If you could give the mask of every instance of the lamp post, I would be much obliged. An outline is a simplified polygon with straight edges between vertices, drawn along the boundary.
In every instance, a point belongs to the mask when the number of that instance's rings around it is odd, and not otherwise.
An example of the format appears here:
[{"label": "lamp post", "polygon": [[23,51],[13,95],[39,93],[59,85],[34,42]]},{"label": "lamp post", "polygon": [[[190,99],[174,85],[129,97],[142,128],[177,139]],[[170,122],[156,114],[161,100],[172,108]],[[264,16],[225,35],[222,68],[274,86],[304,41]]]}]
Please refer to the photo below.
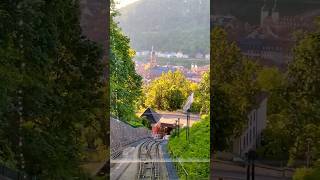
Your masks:
[{"label": "lamp post", "polygon": [[191,94],[188,98],[186,103],[183,108],[184,111],[187,115],[187,120],[186,135],[186,139],[188,142],[189,144],[189,134],[190,136],[189,132],[190,122],[189,124],[190,118],[190,109],[192,102],[193,104],[193,99],[194,93],[191,93]]}]

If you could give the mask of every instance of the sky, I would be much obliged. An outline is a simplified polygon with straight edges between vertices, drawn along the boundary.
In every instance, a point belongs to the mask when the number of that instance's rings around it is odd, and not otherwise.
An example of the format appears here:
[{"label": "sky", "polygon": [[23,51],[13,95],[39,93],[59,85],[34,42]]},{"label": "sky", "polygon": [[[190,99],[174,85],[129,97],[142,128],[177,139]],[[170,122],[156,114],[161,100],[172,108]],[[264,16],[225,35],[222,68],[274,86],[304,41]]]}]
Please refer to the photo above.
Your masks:
[{"label": "sky", "polygon": [[126,6],[137,1],[140,1],[138,0],[116,0],[116,2],[118,2],[117,8],[121,8]]}]

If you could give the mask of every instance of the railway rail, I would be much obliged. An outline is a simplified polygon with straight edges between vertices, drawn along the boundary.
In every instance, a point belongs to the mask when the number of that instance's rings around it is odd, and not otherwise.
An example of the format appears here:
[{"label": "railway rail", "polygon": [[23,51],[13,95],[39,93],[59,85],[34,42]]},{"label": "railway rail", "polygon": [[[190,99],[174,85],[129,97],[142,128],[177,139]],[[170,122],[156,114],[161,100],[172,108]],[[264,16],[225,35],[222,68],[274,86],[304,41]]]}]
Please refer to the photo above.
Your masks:
[{"label": "railway rail", "polygon": [[139,163],[137,177],[138,180],[156,180],[161,179],[160,169],[161,163],[159,160],[161,159],[160,156],[160,147],[161,141],[157,140],[149,139],[141,144],[139,147],[138,152],[138,157],[140,161]]}]

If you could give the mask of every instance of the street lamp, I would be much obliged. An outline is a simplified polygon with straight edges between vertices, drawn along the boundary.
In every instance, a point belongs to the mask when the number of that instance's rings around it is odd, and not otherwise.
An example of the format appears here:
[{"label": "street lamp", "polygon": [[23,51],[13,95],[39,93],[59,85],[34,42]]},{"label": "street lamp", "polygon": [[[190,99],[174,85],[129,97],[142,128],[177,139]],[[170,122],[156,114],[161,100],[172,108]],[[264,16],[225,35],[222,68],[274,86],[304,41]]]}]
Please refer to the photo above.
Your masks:
[{"label": "street lamp", "polygon": [[189,131],[190,123],[189,125],[190,117],[190,112],[191,104],[193,103],[193,99],[194,93],[191,93],[191,94],[188,98],[186,103],[183,108],[183,110],[186,114],[187,112],[187,121],[186,134],[186,138],[189,144]]}]

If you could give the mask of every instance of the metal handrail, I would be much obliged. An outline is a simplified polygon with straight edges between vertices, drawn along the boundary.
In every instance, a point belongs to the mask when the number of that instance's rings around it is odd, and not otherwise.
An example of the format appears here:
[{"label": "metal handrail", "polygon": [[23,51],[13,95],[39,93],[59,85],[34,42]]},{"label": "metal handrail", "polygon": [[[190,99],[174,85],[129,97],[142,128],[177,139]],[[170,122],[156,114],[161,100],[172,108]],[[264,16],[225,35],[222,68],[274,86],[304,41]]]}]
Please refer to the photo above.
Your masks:
[{"label": "metal handrail", "polygon": [[174,165],[176,168],[178,173],[180,172],[179,169],[179,165],[181,167],[182,171],[186,178],[186,180],[188,180],[189,174],[185,168],[183,166],[180,160],[180,159],[177,158],[177,156],[175,156],[173,152],[170,150],[170,153],[175,160],[176,160],[177,159],[178,159],[178,163],[175,161],[174,160]]},{"label": "metal handrail", "polygon": [[187,171],[183,166],[180,160],[178,162],[182,168],[182,169],[185,174],[187,178],[187,180],[189,175]]}]

